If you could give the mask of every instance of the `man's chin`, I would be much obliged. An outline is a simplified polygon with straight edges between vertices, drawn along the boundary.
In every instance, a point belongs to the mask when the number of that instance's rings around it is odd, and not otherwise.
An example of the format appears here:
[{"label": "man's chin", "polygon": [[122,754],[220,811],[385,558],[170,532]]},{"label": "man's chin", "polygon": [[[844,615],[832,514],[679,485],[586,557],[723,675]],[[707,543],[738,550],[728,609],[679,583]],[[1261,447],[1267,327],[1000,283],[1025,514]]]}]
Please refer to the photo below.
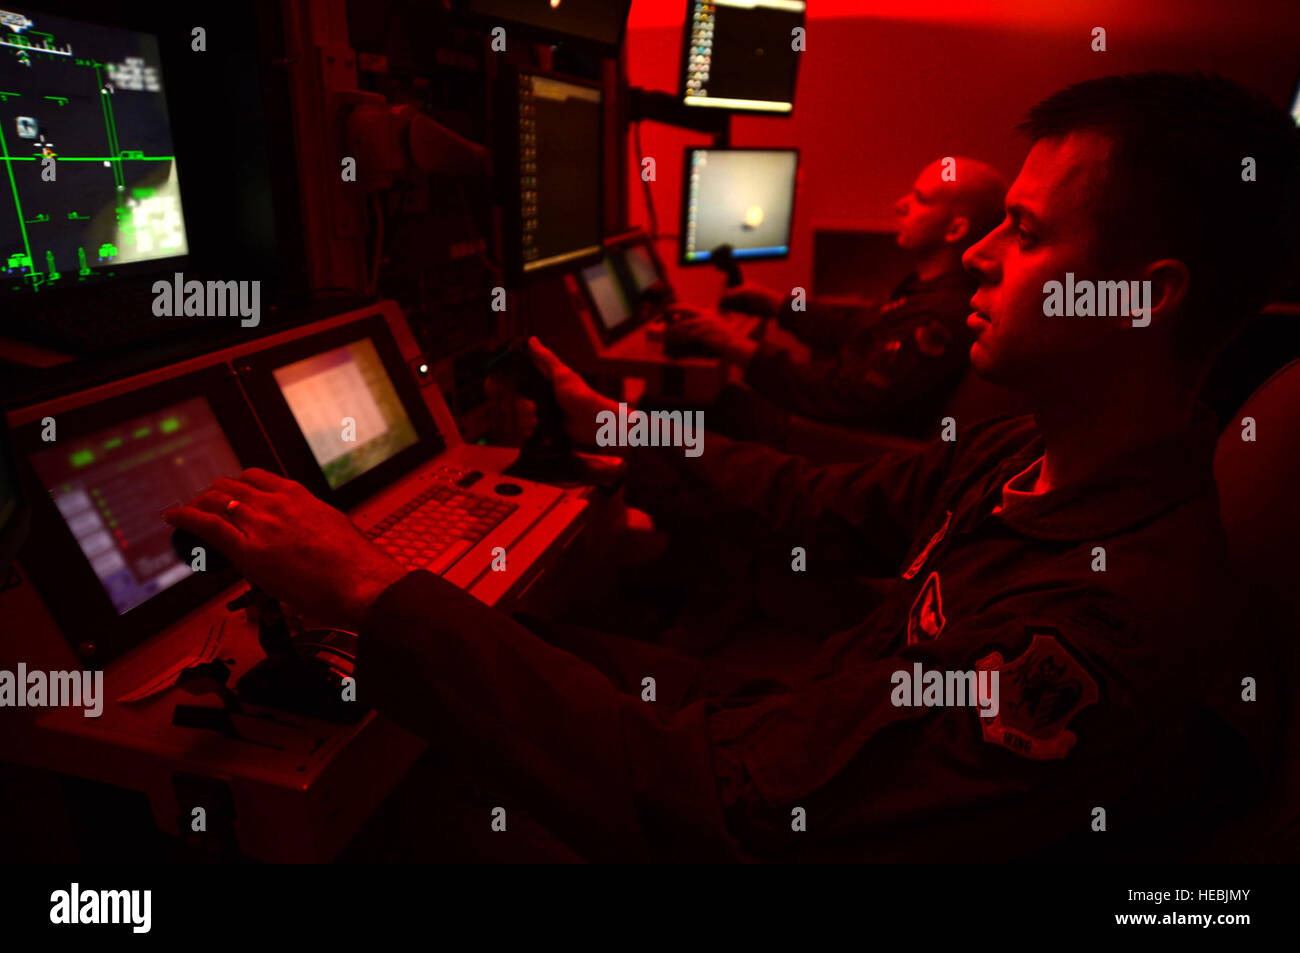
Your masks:
[{"label": "man's chin", "polygon": [[982,340],[976,340],[971,346],[969,357],[971,367],[982,379],[995,384],[1002,384],[996,361],[993,354],[984,346]]},{"label": "man's chin", "polygon": [[970,355],[971,370],[985,382],[1003,390],[1010,391],[1023,395],[1030,394],[1034,390],[1029,382],[1031,378],[1021,372],[1021,368],[981,348],[978,343],[972,347]]}]

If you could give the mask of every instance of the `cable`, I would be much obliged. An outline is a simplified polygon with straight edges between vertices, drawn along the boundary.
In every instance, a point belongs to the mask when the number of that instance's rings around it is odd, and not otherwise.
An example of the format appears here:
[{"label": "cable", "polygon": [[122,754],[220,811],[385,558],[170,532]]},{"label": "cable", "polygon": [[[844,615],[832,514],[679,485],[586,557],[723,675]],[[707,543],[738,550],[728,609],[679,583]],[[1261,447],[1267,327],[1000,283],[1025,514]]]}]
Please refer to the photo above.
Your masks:
[{"label": "cable", "polygon": [[502,267],[492,257],[489,251],[489,243],[480,231],[474,217],[472,208],[470,203],[461,177],[455,177],[455,182],[466,224],[481,261],[494,276],[500,273]]},{"label": "cable", "polygon": [[384,216],[382,204],[377,193],[372,193],[371,198],[372,208],[376,221],[373,260],[369,282],[368,293],[371,298],[377,298],[378,290],[378,282],[384,244]]},{"label": "cable", "polygon": [[644,158],[641,142],[641,123],[639,119],[634,125],[634,143],[637,155],[638,173],[641,178],[647,210],[650,220],[650,237],[652,241],[658,241],[658,221],[651,188],[649,182],[642,173]]}]

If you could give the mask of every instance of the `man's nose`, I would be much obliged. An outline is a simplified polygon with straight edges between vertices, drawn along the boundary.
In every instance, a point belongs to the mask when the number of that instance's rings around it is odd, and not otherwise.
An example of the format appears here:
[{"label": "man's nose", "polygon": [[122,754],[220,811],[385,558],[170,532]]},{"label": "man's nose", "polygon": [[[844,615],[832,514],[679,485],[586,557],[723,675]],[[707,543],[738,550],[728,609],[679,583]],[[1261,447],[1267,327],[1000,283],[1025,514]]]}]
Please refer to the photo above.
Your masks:
[{"label": "man's nose", "polygon": [[894,209],[897,214],[901,216],[905,214],[907,209],[907,197],[902,197],[897,200],[894,206]]},{"label": "man's nose", "polygon": [[966,250],[962,257],[962,266],[969,273],[982,285],[996,284],[1000,279],[1001,272],[999,262],[991,253],[991,248],[987,236]]}]

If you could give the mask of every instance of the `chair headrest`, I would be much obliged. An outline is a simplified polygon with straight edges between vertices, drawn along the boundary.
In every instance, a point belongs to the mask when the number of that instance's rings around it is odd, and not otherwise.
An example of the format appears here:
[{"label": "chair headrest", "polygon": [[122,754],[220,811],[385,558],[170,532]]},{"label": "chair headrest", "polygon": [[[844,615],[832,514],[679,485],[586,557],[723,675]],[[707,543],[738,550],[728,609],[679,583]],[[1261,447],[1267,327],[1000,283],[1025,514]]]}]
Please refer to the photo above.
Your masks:
[{"label": "chair headrest", "polygon": [[1280,368],[1256,390],[1227,425],[1217,444],[1214,466],[1222,520],[1234,560],[1249,576],[1283,592],[1294,588],[1300,563],[1295,542],[1300,536],[1300,427],[1300,358]]}]

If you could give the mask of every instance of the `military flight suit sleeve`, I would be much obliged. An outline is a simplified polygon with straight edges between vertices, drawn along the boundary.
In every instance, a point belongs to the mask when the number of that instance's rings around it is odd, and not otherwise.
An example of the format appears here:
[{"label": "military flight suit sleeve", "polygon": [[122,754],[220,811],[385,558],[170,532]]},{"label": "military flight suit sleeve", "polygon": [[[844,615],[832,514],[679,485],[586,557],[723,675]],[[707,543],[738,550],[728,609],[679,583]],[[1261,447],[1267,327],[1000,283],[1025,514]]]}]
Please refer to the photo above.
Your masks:
[{"label": "military flight suit sleeve", "polygon": [[795,311],[791,300],[786,300],[777,314],[777,323],[812,349],[832,352],[844,347],[870,327],[877,317],[878,305],[873,302],[846,304],[831,304],[815,298],[807,301],[805,310]]},{"label": "military flight suit sleeve", "polygon": [[679,447],[634,448],[629,451],[628,502],[651,513],[662,529],[721,534],[734,541],[783,548],[788,561],[790,546],[816,547],[817,558],[827,564],[852,559],[886,574],[895,571],[935,500],[952,463],[955,443],[936,441],[915,452],[884,453],[869,461],[818,466],[802,457],[787,455],[758,444],[733,441],[706,431],[701,455],[688,458]]},{"label": "military flight suit sleeve", "polygon": [[764,396],[789,411],[827,422],[863,426],[889,424],[894,417],[912,412],[915,403],[946,392],[955,383],[967,365],[969,344],[933,311],[914,311],[904,320],[879,329],[868,347],[844,347],[837,356],[798,363],[789,353],[762,342],[745,372],[745,381]]},{"label": "military flight suit sleeve", "polygon": [[[921,861],[940,858],[987,861],[1016,856],[1090,833],[1102,807],[1109,816],[1109,848],[1150,837],[1145,825],[1189,779],[1173,765],[1189,709],[1184,703],[1185,676],[1199,665],[1195,645],[1176,649],[1177,639],[1133,626],[1119,633],[1041,593],[967,627],[951,621],[939,639],[903,647],[892,656],[838,672],[797,693],[715,712],[709,720],[715,765],[730,829],[749,852],[760,857]],[[965,672],[985,667],[999,673],[997,717],[983,719],[975,708],[897,705],[900,671],[913,678],[917,662],[924,671]],[[803,831],[791,826],[801,808]]]},{"label": "military flight suit sleeve", "polygon": [[[984,861],[1016,856],[1090,830],[1099,806],[1109,812],[1109,843],[1130,842],[1150,814],[1131,807],[1145,796],[1154,810],[1184,778],[1169,768],[1186,712],[1178,691],[1188,665],[1163,635],[1100,630],[1057,604],[1046,613],[1011,604],[1005,613],[864,665],[848,666],[804,689],[737,705],[699,702],[672,713],[614,688],[602,674],[435,576],[416,571],[389,588],[372,609],[362,629],[357,666],[358,697],[395,721],[506,782],[503,807],[524,807],[576,851],[593,860],[760,858],[910,860],[962,857]],[[998,718],[982,719],[973,708],[896,706],[897,676],[919,663],[924,670],[957,671],[986,667],[999,672]]]},{"label": "military flight suit sleeve", "polygon": [[[589,861],[640,861],[666,856],[708,861],[731,860],[740,855],[726,828],[714,779],[703,706],[699,704],[674,712],[617,689],[600,671],[577,657],[552,646],[511,619],[429,572],[416,571],[389,587],[371,609],[360,631],[356,669],[357,699],[481,773],[486,782],[499,787],[508,829],[512,808],[522,808]],[[453,819],[452,823],[491,823],[487,818]]]}]

